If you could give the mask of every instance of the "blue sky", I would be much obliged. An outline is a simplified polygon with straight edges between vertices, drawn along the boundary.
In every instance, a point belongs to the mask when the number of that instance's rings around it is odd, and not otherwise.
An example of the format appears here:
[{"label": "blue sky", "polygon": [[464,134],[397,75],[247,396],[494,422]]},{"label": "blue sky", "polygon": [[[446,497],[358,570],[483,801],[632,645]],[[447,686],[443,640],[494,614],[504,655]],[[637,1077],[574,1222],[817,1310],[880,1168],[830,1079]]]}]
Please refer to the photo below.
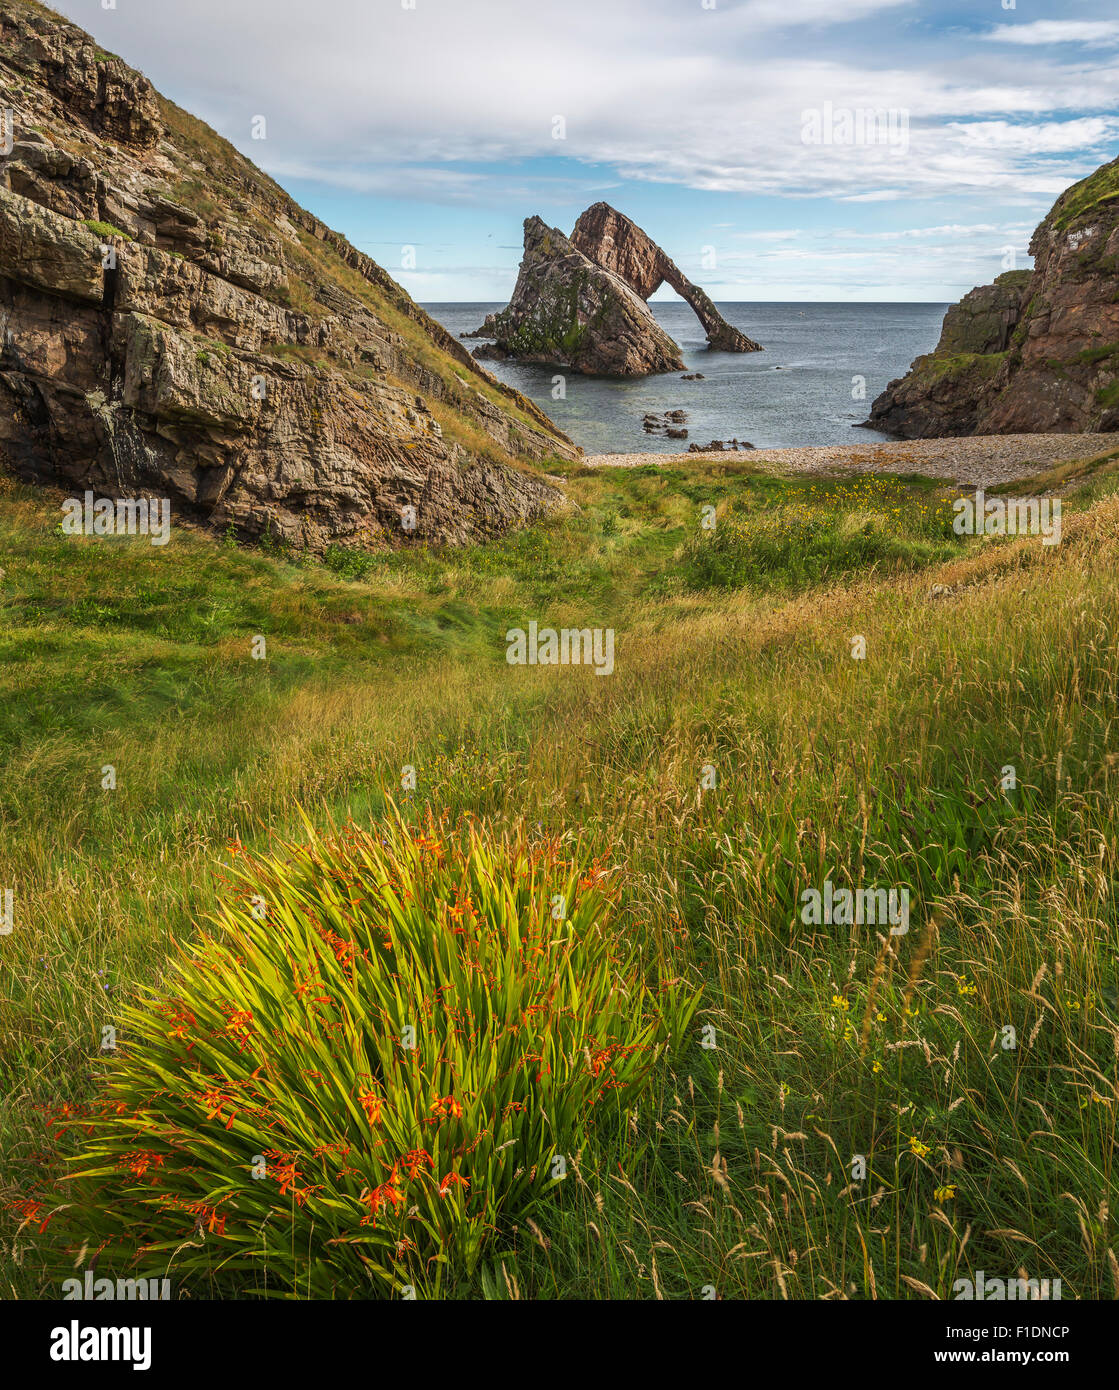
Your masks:
[{"label": "blue sky", "polygon": [[[304,204],[377,260],[419,300],[506,300],[516,277],[523,218],[534,213],[569,232],[580,210],[602,198],[633,217],[717,300],[952,300],[1011,265],[1026,266],[1029,235],[1061,189],[1119,153],[1119,20],[1113,0],[567,0],[138,0],[61,0],[56,7],[150,77],[164,93],[214,126]],[[251,138],[256,116],[266,117],[266,139]]]}]

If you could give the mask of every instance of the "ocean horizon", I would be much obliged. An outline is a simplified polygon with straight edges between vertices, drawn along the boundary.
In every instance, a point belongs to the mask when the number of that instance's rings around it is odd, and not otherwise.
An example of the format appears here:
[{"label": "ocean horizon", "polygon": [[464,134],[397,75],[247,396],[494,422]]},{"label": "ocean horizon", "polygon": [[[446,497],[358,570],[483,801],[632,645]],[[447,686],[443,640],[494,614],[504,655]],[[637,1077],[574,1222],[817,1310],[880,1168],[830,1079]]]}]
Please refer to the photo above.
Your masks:
[{"label": "ocean horizon", "polygon": [[[762,449],[850,443],[854,446],[888,438],[879,431],[858,428],[868,415],[871,401],[894,379],[904,374],[915,357],[936,347],[947,303],[720,301],[716,306],[729,323],[763,345],[763,352],[740,354],[709,350],[701,323],[684,301],[653,301],[649,305],[659,323],[680,346],[685,371],[624,380],[586,376],[528,363],[484,361],[493,374],[535,401],[586,453],[681,452],[691,444],[736,438]],[[455,337],[479,327],[488,313],[504,308],[501,302],[431,302],[421,306]],[[643,430],[643,417],[682,409],[687,413],[685,441]],[[563,376],[563,396],[554,396],[556,376]],[[682,375],[702,372],[703,380],[683,381]],[[462,344],[471,350],[482,340],[464,339]]]}]

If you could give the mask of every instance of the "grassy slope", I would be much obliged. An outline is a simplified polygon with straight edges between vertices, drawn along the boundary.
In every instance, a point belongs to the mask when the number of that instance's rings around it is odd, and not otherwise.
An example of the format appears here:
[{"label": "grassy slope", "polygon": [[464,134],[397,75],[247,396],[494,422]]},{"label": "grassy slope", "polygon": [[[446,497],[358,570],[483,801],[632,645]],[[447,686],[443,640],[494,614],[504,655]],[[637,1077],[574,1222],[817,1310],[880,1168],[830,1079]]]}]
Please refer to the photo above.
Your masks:
[{"label": "grassy slope", "polygon": [[1102,166],[1089,176],[1063,193],[1055,205],[1050,215],[1056,231],[1063,231],[1077,218],[1094,210],[1099,210],[1119,197],[1119,159]]},{"label": "grassy slope", "polygon": [[[407,763],[418,771],[417,803],[580,830],[621,867],[626,912],[646,948],[707,988],[700,1022],[715,1025],[716,1050],[694,1047],[615,1147],[586,1153],[544,1228],[547,1250],[525,1231],[502,1233],[509,1278],[486,1286],[542,1296],[696,1296],[711,1283],[725,1296],[950,1296],[951,1280],[973,1269],[1064,1278],[1064,1297],[1118,1295],[1113,1168],[1119,1046],[1119,944],[1115,826],[1119,515],[1113,462],[1080,471],[1094,508],[1066,518],[1064,543],[947,541],[929,484],[781,482],[744,463],[570,475],[576,511],[500,542],[445,556],[409,551],[347,566],[357,578],[219,546],[180,528],[162,551],[137,540],[62,539],[49,497],[6,485],[0,499],[4,777],[0,805],[5,883],[16,886],[16,932],[0,939],[0,1203],[43,1192],[41,1161],[67,1149],[47,1118],[87,1095],[102,1028],[133,989],[157,983],[168,949],[210,911],[224,843],[297,827],[297,803],[318,820],[376,815]],[[872,930],[802,925],[797,895],[832,881],[910,885],[914,926],[889,949]],[[526,619],[617,628],[616,674],[506,666],[503,632]],[[0,1293],[56,1293],[62,1254],[45,1234],[2,1215]],[[696,548],[699,508],[718,502],[721,561]],[[849,1186],[852,1155],[867,1155],[869,1180]],[[1003,765],[1017,767],[1018,790],[999,792]],[[693,587],[746,575],[750,589]],[[717,789],[699,793],[703,765],[717,768]],[[852,634],[866,635],[867,659],[851,660]],[[103,765],[116,767],[117,791],[100,790]],[[998,1046],[1004,1024],[1017,1028],[1016,1051]],[[267,660],[249,656],[256,633],[268,637]]]}]

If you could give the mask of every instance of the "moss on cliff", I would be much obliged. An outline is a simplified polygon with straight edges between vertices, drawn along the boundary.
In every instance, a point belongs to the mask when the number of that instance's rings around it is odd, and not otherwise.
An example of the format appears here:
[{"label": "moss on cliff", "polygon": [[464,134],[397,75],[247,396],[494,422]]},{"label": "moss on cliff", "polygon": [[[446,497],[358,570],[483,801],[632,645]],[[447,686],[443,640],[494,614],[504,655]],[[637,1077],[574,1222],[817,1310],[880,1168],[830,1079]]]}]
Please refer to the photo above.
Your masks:
[{"label": "moss on cliff", "polygon": [[1057,232],[1063,232],[1078,218],[1119,199],[1119,159],[1105,165],[1061,195],[1050,214],[1051,225]]},{"label": "moss on cliff", "polygon": [[959,377],[974,373],[982,377],[991,377],[996,373],[1008,356],[1007,351],[992,353],[958,353],[943,355],[930,355],[918,361],[924,365],[922,369],[934,378]]}]

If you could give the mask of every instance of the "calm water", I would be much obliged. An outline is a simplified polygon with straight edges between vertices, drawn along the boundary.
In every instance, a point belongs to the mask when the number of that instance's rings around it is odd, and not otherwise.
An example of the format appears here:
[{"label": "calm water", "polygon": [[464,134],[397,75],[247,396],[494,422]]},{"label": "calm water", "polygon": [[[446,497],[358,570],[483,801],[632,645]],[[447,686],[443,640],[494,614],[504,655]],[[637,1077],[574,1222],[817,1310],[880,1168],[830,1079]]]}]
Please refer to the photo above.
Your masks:
[{"label": "calm water", "polygon": [[[589,453],[684,450],[690,443],[735,438],[765,448],[863,442],[886,437],[874,431],[851,429],[867,416],[870,402],[919,355],[935,347],[947,304],[719,303],[718,309],[730,323],[763,345],[763,353],[735,354],[709,351],[699,322],[685,303],[669,301],[650,305],[658,321],[680,346],[688,372],[703,372],[705,380],[685,382],[677,372],[628,382],[567,374],[567,400],[552,400],[553,370],[521,363],[484,362],[490,371],[536,401],[575,442]],[[455,336],[478,327],[488,313],[504,305],[444,303],[423,306]],[[642,416],[682,408],[688,412],[686,443],[643,432]],[[866,400],[852,399],[853,377],[866,377]],[[480,340],[466,339],[462,344],[471,350]]]}]

